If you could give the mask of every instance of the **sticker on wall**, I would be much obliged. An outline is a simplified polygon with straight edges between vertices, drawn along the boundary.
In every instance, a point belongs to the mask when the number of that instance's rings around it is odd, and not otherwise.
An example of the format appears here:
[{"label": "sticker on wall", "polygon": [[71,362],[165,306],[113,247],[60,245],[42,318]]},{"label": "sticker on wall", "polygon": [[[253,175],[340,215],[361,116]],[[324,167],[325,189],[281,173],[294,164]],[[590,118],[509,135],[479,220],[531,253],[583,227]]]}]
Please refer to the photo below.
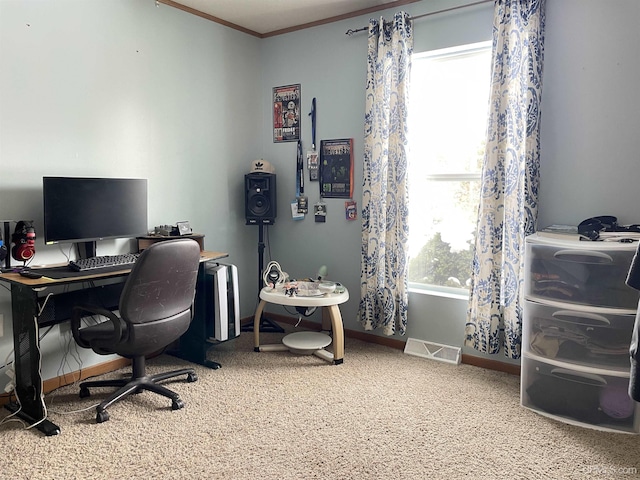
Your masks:
[{"label": "sticker on wall", "polygon": [[316,203],[314,206],[314,214],[315,222],[320,223],[325,223],[326,221],[326,212],[327,214],[326,204],[322,203]]},{"label": "sticker on wall", "polygon": [[317,151],[307,151],[307,165],[309,173],[309,177],[310,181],[319,181],[319,160]]},{"label": "sticker on wall", "polygon": [[298,208],[298,202],[296,199],[295,201],[291,202],[291,207],[292,219],[295,220],[303,220],[304,218],[304,213],[299,211]]},{"label": "sticker on wall", "polygon": [[356,220],[357,218],[357,202],[355,201],[349,200],[351,201],[345,201],[345,211],[346,219],[350,221]]}]

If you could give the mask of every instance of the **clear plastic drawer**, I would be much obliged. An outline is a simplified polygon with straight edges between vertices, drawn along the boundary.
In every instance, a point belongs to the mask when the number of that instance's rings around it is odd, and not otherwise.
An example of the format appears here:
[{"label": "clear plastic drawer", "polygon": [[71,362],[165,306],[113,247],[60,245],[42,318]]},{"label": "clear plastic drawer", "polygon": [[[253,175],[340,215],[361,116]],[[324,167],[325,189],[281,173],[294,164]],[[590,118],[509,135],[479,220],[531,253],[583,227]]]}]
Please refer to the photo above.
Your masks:
[{"label": "clear plastic drawer", "polygon": [[614,369],[621,372],[629,372],[629,348],[635,317],[631,314],[619,314],[614,309],[594,311],[585,307],[570,305],[558,306],[541,304],[527,300],[524,307],[525,327],[523,334],[523,348],[525,352],[538,356],[570,363],[598,368]]},{"label": "clear plastic drawer", "polygon": [[638,306],[639,292],[626,285],[625,281],[635,252],[635,246],[631,244],[623,244],[615,242],[591,242],[544,240],[532,235],[526,241],[526,265],[525,296],[530,299],[543,301],[547,300],[606,308],[614,308],[635,310]]},{"label": "clear plastic drawer", "polygon": [[527,358],[523,365],[521,380],[521,402],[523,406],[565,422],[606,430],[624,431],[637,433],[639,425],[638,419],[639,405],[630,398],[627,393],[629,378],[607,374],[605,370],[572,368]]}]

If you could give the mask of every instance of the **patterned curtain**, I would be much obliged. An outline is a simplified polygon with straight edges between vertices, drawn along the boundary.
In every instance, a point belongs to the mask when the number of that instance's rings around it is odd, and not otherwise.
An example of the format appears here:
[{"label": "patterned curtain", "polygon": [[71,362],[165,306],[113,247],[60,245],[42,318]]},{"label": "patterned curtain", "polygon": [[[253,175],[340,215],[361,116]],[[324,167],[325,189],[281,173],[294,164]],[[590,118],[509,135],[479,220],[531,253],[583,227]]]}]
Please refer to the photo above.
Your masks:
[{"label": "patterned curtain", "polygon": [[413,43],[412,25],[408,14],[399,11],[392,21],[370,19],[368,34],[368,62],[365,122],[361,270],[361,295],[358,317],[365,330],[381,329],[384,335],[393,335],[397,331],[401,336],[406,333],[408,294],[407,265],[408,261],[408,236],[407,133],[407,115],[408,93]]},{"label": "patterned curtain", "polygon": [[[482,173],[482,182],[472,274],[471,291],[465,335],[465,344],[481,352],[495,354],[504,346],[505,357],[520,359],[521,349],[524,259],[525,237],[534,232],[537,219],[540,155],[540,143],[539,134],[544,45],[545,0],[496,0],[494,12],[492,76],[486,150]],[[504,343],[500,337],[500,330],[504,328]]]}]

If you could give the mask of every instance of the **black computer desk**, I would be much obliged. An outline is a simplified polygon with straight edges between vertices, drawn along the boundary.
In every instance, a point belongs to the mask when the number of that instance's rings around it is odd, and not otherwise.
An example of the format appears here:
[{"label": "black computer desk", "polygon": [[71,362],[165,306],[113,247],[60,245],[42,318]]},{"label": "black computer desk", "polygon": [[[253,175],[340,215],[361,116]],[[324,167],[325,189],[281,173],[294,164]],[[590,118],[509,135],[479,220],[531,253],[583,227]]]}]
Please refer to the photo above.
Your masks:
[{"label": "black computer desk", "polygon": [[[15,273],[0,273],[0,281],[10,284],[11,296],[14,351],[15,392],[19,400],[19,405],[10,402],[6,407],[13,412],[18,411],[17,416],[47,435],[55,435],[60,433],[59,427],[45,418],[46,412],[42,388],[42,379],[40,367],[41,358],[39,346],[39,328],[68,320],[74,301],[95,298],[117,310],[119,294],[130,269],[114,269],[107,272],[93,273],[75,272],[69,276],[55,275],[63,278],[52,278],[44,276],[38,279],[30,279]],[[219,365],[206,359],[206,351],[212,345],[206,342],[206,319],[202,317],[205,309],[196,294],[196,312],[189,331],[184,335],[180,349],[172,354],[216,369]],[[226,253],[206,251],[201,251],[201,264],[227,257]],[[73,286],[73,291],[53,293],[54,301],[46,300],[47,290],[63,286]],[[204,277],[204,268],[202,264],[199,273],[199,285]],[[42,269],[43,273],[54,269]]]}]

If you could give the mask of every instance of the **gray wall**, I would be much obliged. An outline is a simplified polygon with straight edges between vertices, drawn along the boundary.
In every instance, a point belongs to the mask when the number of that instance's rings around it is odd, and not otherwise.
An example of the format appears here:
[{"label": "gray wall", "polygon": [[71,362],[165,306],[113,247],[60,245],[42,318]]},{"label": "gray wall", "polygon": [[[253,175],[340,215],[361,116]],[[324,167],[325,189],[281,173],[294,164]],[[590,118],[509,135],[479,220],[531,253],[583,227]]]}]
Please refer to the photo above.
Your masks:
[{"label": "gray wall", "polygon": [[[262,42],[263,112],[262,122],[265,158],[277,166],[279,205],[287,206],[295,196],[295,169],[296,147],[294,143],[275,144],[271,141],[269,93],[274,86],[296,83],[302,84],[303,142],[305,152],[311,144],[311,125],[307,116],[313,96],[317,98],[317,144],[321,139],[354,138],[355,152],[355,179],[354,198],[361,208],[364,95],[366,77],[367,31],[350,36],[345,35],[346,30],[368,26],[369,15],[267,39]],[[344,201],[340,199],[326,199],[328,213],[326,223],[314,223],[312,214],[303,221],[292,221],[290,213],[284,209],[270,235],[272,242],[271,254],[291,276],[312,276],[320,265],[327,265],[330,278],[341,282],[349,288],[351,300],[341,308],[346,329],[363,330],[357,320],[359,289],[361,223],[345,221]],[[451,13],[425,17],[414,22],[415,43],[413,51],[418,52],[490,40],[492,25],[492,3]],[[458,346],[462,346],[467,300],[462,298],[411,292],[409,300],[409,320],[407,336]],[[441,0],[410,4],[404,9],[413,16],[447,8],[462,2]],[[318,183],[307,183],[306,191],[311,205],[319,200]],[[386,10],[374,16],[390,18],[396,10]],[[314,320],[320,321],[317,313]]]},{"label": "gray wall", "polygon": [[[640,3],[635,0],[547,0],[547,15],[541,140],[542,146],[539,224],[562,223],[575,224],[592,215],[614,214],[624,223],[640,223],[640,216],[636,211],[640,196],[636,183],[640,177],[638,170],[640,96],[633,93],[640,74],[640,57],[636,54],[640,40]],[[369,15],[268,39],[262,42],[263,149],[265,158],[277,165],[280,204],[286,207],[294,197],[295,145],[271,143],[269,95],[273,86],[295,83],[302,83],[303,107],[303,141],[306,151],[311,141],[310,122],[306,116],[313,96],[318,100],[318,139],[353,137],[355,141],[356,177],[355,199],[361,201],[364,94],[367,33],[363,32],[350,37],[343,34],[347,29],[367,26]],[[301,222],[294,222],[284,207],[271,234],[273,258],[278,260],[286,271],[295,276],[313,275],[320,264],[327,264],[331,278],[342,282],[350,289],[352,299],[342,310],[346,328],[361,330],[356,320],[359,290],[360,223],[345,221],[342,200],[328,199],[327,224],[314,224],[312,216]],[[414,22],[415,52],[419,52],[491,39],[492,3],[419,19]],[[467,299],[412,292],[410,296],[408,336],[458,346],[463,344]],[[404,9],[415,16],[465,3],[460,1],[440,0],[410,4]],[[308,194],[311,205],[320,197],[314,183]],[[387,10],[375,15],[390,18],[396,10]],[[513,363],[500,354],[488,358]],[[464,353],[482,355],[465,347]]]},{"label": "gray wall", "polygon": [[[260,151],[259,39],[149,0],[4,0],[0,1],[0,215],[0,219],[34,219],[37,233],[35,265],[66,261],[59,247],[43,245],[42,184],[43,175],[138,177],[149,179],[149,227],[188,219],[195,231],[206,235],[205,248],[230,253],[229,260],[239,266],[242,291],[255,290],[253,277],[244,272],[255,267],[253,239],[244,223],[243,175]],[[62,353],[68,349],[68,326],[61,325],[62,335],[55,328],[42,340],[44,378],[57,377]],[[0,288],[0,311],[4,316],[4,335],[0,340],[0,356],[3,360],[11,348],[11,313],[8,291]],[[98,255],[135,249],[132,242],[107,241],[98,243]],[[105,360],[83,350],[84,366]],[[248,315],[255,303],[249,295],[244,295],[243,314]],[[74,361],[65,371],[79,369]]]},{"label": "gray wall", "polygon": [[539,226],[555,223],[575,224],[594,215],[615,215],[624,224],[640,223],[640,191],[637,184],[640,179],[640,95],[636,92],[640,77],[640,28],[640,2],[629,0],[611,2],[602,0],[549,0],[548,4],[541,133],[542,145]]},{"label": "gray wall", "polygon": [[[318,139],[355,138],[355,198],[361,207],[363,123],[367,32],[348,37],[343,32],[367,25],[369,15],[261,40],[150,0],[0,0],[0,219],[32,218],[42,231],[41,176],[46,175],[125,176],[149,178],[149,226],[186,220],[206,236],[206,248],[229,252],[241,278],[241,316],[250,316],[255,306],[257,271],[257,228],[244,225],[243,176],[252,160],[262,157],[277,166],[279,214],[275,226],[268,228],[265,260],[278,260],[289,274],[300,277],[315,274],[320,265],[327,265],[330,277],[348,286],[352,298],[343,308],[345,328],[362,330],[356,320],[359,292],[360,222],[345,221],[343,200],[328,199],[327,223],[315,224],[311,215],[301,222],[292,221],[288,205],[295,195],[295,143],[273,144],[271,129],[271,91],[274,86],[301,83],[304,150],[310,146],[311,134],[308,113],[313,96],[318,100]],[[637,133],[640,96],[633,94],[640,73],[639,40],[640,3],[635,0],[548,0],[543,101],[540,224],[574,223],[596,214],[615,214],[625,223],[640,222],[636,209],[640,195],[635,186],[640,137]],[[416,20],[414,27],[416,52],[491,39],[492,9],[490,4]],[[462,345],[466,306],[465,299],[411,293],[408,336],[453,345]],[[69,334],[55,329],[43,340],[45,378],[56,377]],[[4,316],[4,335],[0,340],[0,357],[11,349],[9,293],[0,288],[0,311]],[[404,7],[413,16],[463,3],[452,0],[426,0]],[[58,247],[45,247],[38,237],[36,263],[52,263],[65,261]],[[130,243],[106,242],[99,245],[99,253],[129,249]],[[317,184],[306,184],[311,205],[318,200]],[[103,360],[83,351],[84,366]],[[396,10],[387,10],[374,15],[389,18]]]}]

